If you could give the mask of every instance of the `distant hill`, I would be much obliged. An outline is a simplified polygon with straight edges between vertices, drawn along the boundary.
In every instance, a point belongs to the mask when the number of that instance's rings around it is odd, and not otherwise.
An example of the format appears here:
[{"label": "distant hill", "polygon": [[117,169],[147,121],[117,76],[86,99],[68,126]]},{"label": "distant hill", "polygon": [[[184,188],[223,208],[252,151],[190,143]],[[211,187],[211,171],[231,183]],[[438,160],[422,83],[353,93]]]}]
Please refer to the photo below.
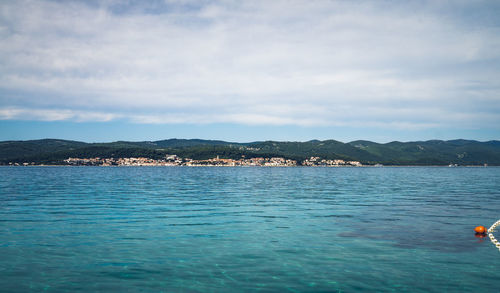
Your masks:
[{"label": "distant hill", "polygon": [[162,140],[153,142],[153,144],[155,144],[160,147],[167,148],[171,148],[188,147],[204,145],[218,146],[233,145],[242,145],[244,144],[228,142],[217,140],[213,140],[191,139],[168,139],[166,140]]},{"label": "distant hill", "polygon": [[480,165],[484,164],[495,165],[500,165],[500,145],[498,141],[481,142],[470,140],[451,140],[447,141],[435,140],[428,141],[406,142],[392,142],[385,144],[379,144],[371,142],[361,141],[356,141],[348,143],[354,146],[379,157],[379,162],[385,164],[406,165],[443,165],[452,163],[462,165]]},{"label": "distant hill", "polygon": [[253,143],[249,144],[249,147],[259,149],[255,152],[260,152],[273,153],[285,156],[292,156],[300,160],[313,156],[321,157],[327,159],[342,159],[355,160],[367,162],[372,161],[376,161],[381,158],[348,144],[333,140],[328,140],[322,141],[316,140],[312,140],[307,142],[286,142],[270,141]]},{"label": "distant hill", "polygon": [[362,140],[345,143],[333,140],[313,140],[305,142],[288,142],[270,141],[243,143],[239,143],[216,140],[188,139],[172,139],[136,142],[120,141],[108,143],[89,143],[74,141],[54,139],[23,141],[6,141],[0,142],[0,164],[18,163],[53,164],[59,164],[69,157],[89,158],[94,157],[140,157],[161,158],[168,154],[175,154],[182,157],[197,159],[206,159],[216,157],[237,159],[243,157],[266,157],[279,156],[300,161],[313,156],[328,159],[339,159],[360,161],[364,164],[404,165],[446,165],[450,164],[467,165],[500,165],[500,141],[493,141],[483,142],[459,139],[446,141],[438,140],[407,142],[392,142],[383,144]]},{"label": "distant hill", "polygon": [[0,160],[3,160],[17,158],[31,157],[44,154],[57,152],[62,151],[69,151],[77,149],[84,147],[88,145],[87,143],[74,141],[53,139],[43,139],[39,140],[19,141],[4,141],[0,142]]}]

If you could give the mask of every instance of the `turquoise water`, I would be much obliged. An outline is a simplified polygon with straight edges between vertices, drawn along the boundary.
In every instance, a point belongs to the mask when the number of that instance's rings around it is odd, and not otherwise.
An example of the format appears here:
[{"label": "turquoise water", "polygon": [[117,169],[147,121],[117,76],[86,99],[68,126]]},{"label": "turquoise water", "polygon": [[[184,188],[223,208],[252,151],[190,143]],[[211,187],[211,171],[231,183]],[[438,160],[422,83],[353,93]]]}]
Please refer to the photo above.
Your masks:
[{"label": "turquoise water", "polygon": [[0,292],[236,292],[247,291],[282,292],[500,292],[500,251],[487,239],[474,238],[473,228],[478,225],[489,226],[500,218],[500,168],[387,168],[275,168],[101,167],[0,167]]}]

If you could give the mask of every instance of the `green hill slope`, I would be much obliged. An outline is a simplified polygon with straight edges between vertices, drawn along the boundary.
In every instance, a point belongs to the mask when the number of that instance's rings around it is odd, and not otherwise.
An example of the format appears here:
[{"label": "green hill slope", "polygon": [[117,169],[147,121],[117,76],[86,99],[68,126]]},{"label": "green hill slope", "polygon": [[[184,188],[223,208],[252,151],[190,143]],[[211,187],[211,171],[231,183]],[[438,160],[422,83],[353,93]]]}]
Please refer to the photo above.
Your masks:
[{"label": "green hill slope", "polygon": [[345,143],[333,140],[313,140],[305,142],[287,142],[271,141],[244,143],[236,143],[217,140],[183,139],[171,139],[156,141],[148,141],[136,142],[120,141],[108,143],[88,143],[75,141],[51,139],[24,141],[8,141],[0,142],[0,164],[31,162],[39,164],[58,164],[68,157],[88,158],[93,157],[138,157],[161,158],[168,154],[175,154],[182,157],[196,159],[206,159],[216,157],[237,159],[243,157],[269,157],[278,156],[301,161],[310,157],[320,157],[324,159],[339,159],[360,161],[364,164],[405,165],[446,165],[450,164],[469,165],[500,165],[500,141],[481,142],[470,140],[455,140],[445,141],[437,140],[406,142],[392,142],[383,144],[362,140]]},{"label": "green hill slope", "polygon": [[500,145],[497,141],[481,142],[470,140],[452,140],[448,141],[434,140],[428,141],[406,142],[392,142],[385,144],[380,144],[363,141],[358,141],[350,142],[349,144],[378,156],[381,158],[380,162],[387,164],[406,165],[404,164],[415,165],[443,165],[447,164],[472,165],[480,165],[485,164],[496,165],[500,165]]},{"label": "green hill slope", "polygon": [[14,158],[31,157],[43,154],[52,153],[62,151],[69,151],[84,147],[88,145],[87,143],[75,141],[52,139],[44,139],[40,140],[18,141],[6,141],[0,142],[0,160],[5,160],[10,158]]}]

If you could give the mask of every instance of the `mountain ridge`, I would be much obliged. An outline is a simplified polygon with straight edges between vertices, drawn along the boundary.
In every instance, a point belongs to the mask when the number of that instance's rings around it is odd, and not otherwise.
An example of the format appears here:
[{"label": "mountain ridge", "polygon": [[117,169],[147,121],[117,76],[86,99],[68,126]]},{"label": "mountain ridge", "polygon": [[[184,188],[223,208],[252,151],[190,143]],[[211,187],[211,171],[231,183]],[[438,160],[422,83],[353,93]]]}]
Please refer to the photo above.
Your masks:
[{"label": "mountain ridge", "polygon": [[325,140],[293,141],[277,141],[271,140],[242,143],[219,140],[189,139],[181,139],[175,138],[153,141],[119,141],[102,143],[98,142],[89,143],[79,141],[48,138],[36,140],[20,140],[0,141],[0,164],[6,165],[12,163],[58,164],[68,157],[89,156],[102,157],[125,156],[139,156],[159,158],[169,154],[195,158],[208,158],[217,156],[231,158],[267,156],[277,156],[289,158],[300,161],[310,157],[320,157],[326,159],[333,159],[356,160],[368,165],[380,164],[389,165],[446,165],[450,164],[467,165],[500,165],[500,140],[481,141],[461,139],[445,140],[412,141],[406,142],[394,141],[386,143],[379,143],[366,140],[357,140],[345,143],[332,139]]}]

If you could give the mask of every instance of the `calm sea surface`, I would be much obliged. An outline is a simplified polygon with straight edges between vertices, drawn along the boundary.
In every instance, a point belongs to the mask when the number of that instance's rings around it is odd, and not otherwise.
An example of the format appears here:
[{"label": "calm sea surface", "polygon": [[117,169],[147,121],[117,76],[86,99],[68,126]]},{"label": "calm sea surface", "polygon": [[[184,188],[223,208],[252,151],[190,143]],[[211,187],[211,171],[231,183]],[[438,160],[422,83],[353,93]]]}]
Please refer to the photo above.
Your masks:
[{"label": "calm sea surface", "polygon": [[500,251],[487,239],[474,238],[473,228],[478,225],[489,226],[500,218],[500,168],[402,168],[293,168],[139,167],[0,167],[0,292],[228,292],[251,291],[275,292],[500,292]]}]

